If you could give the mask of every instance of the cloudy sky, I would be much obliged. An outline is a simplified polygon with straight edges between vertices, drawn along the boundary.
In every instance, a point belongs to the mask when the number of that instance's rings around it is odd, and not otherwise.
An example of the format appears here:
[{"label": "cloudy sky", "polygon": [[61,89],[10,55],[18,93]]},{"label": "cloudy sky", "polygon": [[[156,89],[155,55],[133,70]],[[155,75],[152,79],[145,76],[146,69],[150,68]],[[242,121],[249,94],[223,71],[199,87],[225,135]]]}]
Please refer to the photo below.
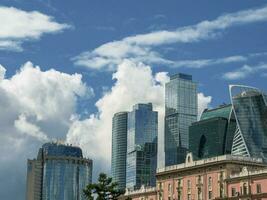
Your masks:
[{"label": "cloudy sky", "polygon": [[[266,91],[267,67],[267,1],[257,0],[233,0],[215,1],[209,0],[195,1],[191,0],[171,1],[156,0],[136,1],[114,0],[107,1],[93,0],[60,1],[56,0],[0,0],[0,200],[20,200],[25,198],[26,166],[27,158],[33,159],[42,143],[59,139],[82,147],[85,155],[94,160],[94,178],[99,171],[110,172],[111,122],[114,113],[120,111],[130,111],[133,104],[140,102],[152,102],[159,113],[159,139],[163,139],[164,83],[169,80],[169,75],[178,72],[190,73],[198,84],[199,114],[205,107],[215,107],[223,103],[229,103],[228,84],[242,84],[254,86]],[[159,155],[162,159],[162,144]],[[162,165],[161,158],[158,165]]]}]

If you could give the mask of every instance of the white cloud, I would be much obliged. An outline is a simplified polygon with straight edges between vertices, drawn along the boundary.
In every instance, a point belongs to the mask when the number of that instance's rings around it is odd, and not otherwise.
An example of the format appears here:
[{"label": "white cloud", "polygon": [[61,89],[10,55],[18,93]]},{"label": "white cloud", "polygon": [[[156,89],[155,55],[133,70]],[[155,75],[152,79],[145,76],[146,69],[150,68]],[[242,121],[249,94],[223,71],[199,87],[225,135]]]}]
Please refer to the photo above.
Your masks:
[{"label": "white cloud", "polygon": [[[81,121],[77,120],[70,129],[67,135],[67,141],[71,143],[77,144],[82,146],[96,162],[104,161],[101,167],[105,166],[105,171],[110,165],[111,152],[110,154],[111,144],[112,118],[115,113],[121,111],[131,111],[134,104],[152,102],[154,110],[159,111],[159,140],[163,141],[164,123],[164,85],[169,79],[166,72],[160,72],[154,75],[152,73],[151,67],[141,63],[137,64],[129,60],[124,60],[122,64],[119,65],[117,70],[113,75],[113,77],[116,81],[110,91],[105,93],[103,97],[97,101],[96,105],[98,109],[98,113],[85,120]],[[202,92],[198,96],[200,105],[199,110],[200,112],[207,107],[211,100],[211,97],[205,97]],[[159,157],[161,158],[159,161],[159,165],[163,166],[163,142],[159,143]]]},{"label": "white cloud", "polygon": [[[77,98],[87,98],[87,95],[92,95],[92,89],[82,82],[82,76],[78,74],[68,74],[51,69],[43,72],[38,66],[34,66],[31,62],[26,62],[11,78],[4,78],[5,68],[0,65],[0,158],[0,180],[4,180],[0,182],[1,193],[0,196],[1,199],[10,199],[10,194],[17,197],[11,199],[20,199],[24,191],[26,172],[26,163],[28,158],[36,157],[37,152],[42,143],[53,138],[57,138],[64,139],[76,113],[77,102]],[[15,176],[10,177],[11,173]]]},{"label": "white cloud", "polygon": [[[255,9],[251,9],[223,15],[214,20],[208,21],[203,21],[195,25],[178,28],[172,31],[162,30],[145,34],[141,34],[124,38],[122,40],[109,42],[100,46],[93,50],[84,52],[72,59],[75,65],[79,65],[94,69],[114,70],[118,64],[120,64],[125,58],[150,64],[152,63],[167,64],[175,66],[176,62],[166,59],[154,49],[157,46],[179,43],[190,43],[213,38],[220,34],[220,32],[227,28],[235,26],[258,22],[267,21],[267,6],[264,7]],[[225,58],[220,62],[235,62],[244,58],[240,57],[229,57],[227,61]],[[199,66],[203,66],[209,64],[210,60],[200,60],[194,63]],[[219,62],[212,61],[211,64]]]},{"label": "white cloud", "polygon": [[200,119],[200,117],[203,111],[207,108],[208,108],[212,100],[212,97],[210,96],[206,96],[202,93],[198,93],[198,119]]},{"label": "white cloud", "polygon": [[6,71],[6,70],[0,63],[0,82],[4,79]]},{"label": "white cloud", "polygon": [[42,35],[50,33],[56,33],[64,30],[72,26],[62,23],[57,23],[53,17],[44,14],[37,11],[26,11],[22,10],[12,7],[8,7],[0,6],[0,49],[9,50],[20,51],[22,50],[21,43],[27,40],[35,40],[39,39]]},{"label": "white cloud", "polygon": [[262,64],[254,66],[245,65],[242,67],[238,69],[233,71],[227,72],[223,74],[223,78],[227,80],[235,80],[247,78],[247,77],[260,71],[267,70],[267,64]]},{"label": "white cloud", "polygon": [[16,129],[20,132],[24,134],[27,134],[41,141],[42,142],[48,142],[49,140],[47,135],[40,130],[40,127],[36,126],[36,125],[31,123],[27,121],[26,116],[23,114],[22,113],[19,117],[19,119],[14,122],[14,125]]},{"label": "white cloud", "polygon": [[195,68],[201,68],[207,66],[212,66],[220,64],[224,64],[238,62],[243,62],[247,60],[248,59],[247,56],[235,55],[237,56],[231,56],[222,58],[212,59],[206,59],[192,60],[188,60],[174,61],[172,66],[174,67],[178,67]]},{"label": "white cloud", "polygon": [[[160,72],[153,75],[151,67],[140,63],[137,64],[129,60],[125,60],[122,64],[119,65],[117,71],[113,73],[114,85],[104,93],[102,97],[96,102],[98,112],[83,120],[79,119],[78,113],[76,113],[77,97],[87,98],[87,94],[92,95],[92,89],[83,83],[81,75],[77,74],[68,74],[51,69],[46,71],[42,71],[39,66],[35,66],[30,62],[25,63],[11,78],[4,78],[5,70],[3,66],[0,69],[1,78],[0,85],[0,161],[0,173],[0,180],[8,180],[0,186],[2,188],[7,188],[6,193],[12,192],[14,188],[14,183],[19,181],[20,185],[25,184],[26,162],[27,158],[35,157],[38,149],[44,141],[50,140],[52,138],[65,138],[68,143],[79,145],[83,148],[84,154],[94,160],[94,176],[101,171],[110,171],[112,117],[114,113],[121,111],[131,111],[134,104],[152,102],[155,110],[159,112],[159,140],[163,141],[164,121],[164,84],[170,80],[166,72]],[[204,96],[202,93],[198,95],[199,101],[200,111],[207,107],[212,98]],[[163,142],[159,143],[159,157],[163,158]],[[15,181],[5,174],[15,174],[19,172],[17,176]],[[160,158],[159,165],[163,165],[163,159]]]}]

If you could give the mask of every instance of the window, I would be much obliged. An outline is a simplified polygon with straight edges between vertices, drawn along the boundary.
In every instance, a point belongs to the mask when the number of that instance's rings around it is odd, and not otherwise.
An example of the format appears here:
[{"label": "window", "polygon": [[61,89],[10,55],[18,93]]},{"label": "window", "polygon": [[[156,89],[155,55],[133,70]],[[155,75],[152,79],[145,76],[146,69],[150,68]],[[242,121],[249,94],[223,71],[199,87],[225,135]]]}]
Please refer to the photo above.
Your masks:
[{"label": "window", "polygon": [[191,200],[191,194],[188,194],[187,196],[187,200]]},{"label": "window", "polygon": [[198,189],[198,200],[201,200],[202,198],[202,191],[201,187],[198,187],[197,191]]},{"label": "window", "polygon": [[189,179],[187,182],[187,188],[190,189],[191,189],[191,181]]},{"label": "window", "polygon": [[243,185],[243,194],[246,195],[248,193],[247,188],[247,184],[245,182]]},{"label": "window", "polygon": [[209,191],[208,196],[209,199],[212,199],[212,191]]},{"label": "window", "polygon": [[256,185],[257,193],[261,193],[261,184],[258,184]]},{"label": "window", "polygon": [[178,182],[178,187],[181,187],[181,179],[179,179]]},{"label": "window", "polygon": [[172,191],[172,187],[171,184],[168,184],[168,192],[171,192]]},{"label": "window", "polygon": [[231,190],[231,194],[232,198],[234,196],[236,196],[236,188],[232,187]]},{"label": "window", "polygon": [[220,198],[222,198],[224,194],[224,188],[222,182],[220,185]]},{"label": "window", "polygon": [[210,176],[208,179],[208,187],[211,187],[212,185],[212,178]]}]

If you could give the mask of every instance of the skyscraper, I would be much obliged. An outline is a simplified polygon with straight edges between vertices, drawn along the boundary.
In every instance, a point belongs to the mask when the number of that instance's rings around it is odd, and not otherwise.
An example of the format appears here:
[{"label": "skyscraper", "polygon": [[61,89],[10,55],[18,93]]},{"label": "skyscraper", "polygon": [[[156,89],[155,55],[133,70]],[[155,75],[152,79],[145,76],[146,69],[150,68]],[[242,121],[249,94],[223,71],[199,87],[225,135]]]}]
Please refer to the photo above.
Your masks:
[{"label": "skyscraper", "polygon": [[230,85],[229,89],[235,117],[237,122],[237,126],[233,141],[232,152],[233,155],[239,155],[249,157],[257,157],[262,158],[266,163],[267,159],[267,96],[261,91],[259,89],[247,86],[235,85]]},{"label": "skyscraper", "polygon": [[27,200],[84,200],[83,191],[87,184],[91,183],[92,179],[92,160],[83,158],[82,151],[79,147],[75,147],[67,145],[56,143],[46,143],[39,150],[38,154],[37,159],[32,160],[28,160],[27,179],[27,192],[26,196]]},{"label": "skyscraper", "polygon": [[165,147],[165,166],[173,165],[184,162],[186,152],[189,146],[188,144],[189,140],[189,131],[188,129],[191,124],[197,120],[197,91],[196,89],[197,85],[192,80],[192,76],[190,75],[178,73],[170,77],[170,81],[165,85],[165,129],[164,133]]},{"label": "skyscraper", "polygon": [[113,117],[112,124],[112,163],[111,168],[113,181],[117,182],[118,184],[118,188],[123,190],[126,186],[126,164],[127,144],[127,119],[128,115],[127,112],[118,112],[120,113],[116,113]]},{"label": "skyscraper", "polygon": [[133,106],[133,111],[128,113],[127,136],[127,154],[126,177],[126,187],[132,189],[139,189],[142,185],[149,186],[155,186],[156,182],[155,173],[156,175],[157,161],[157,146],[158,124],[158,113],[155,111],[153,111],[152,104],[148,103],[149,104],[137,104]]},{"label": "skyscraper", "polygon": [[223,105],[219,107],[212,109],[207,109],[203,112],[201,116],[200,121],[192,123],[192,124],[189,128],[189,151],[193,153],[195,159],[201,159],[205,158],[218,156],[226,154],[231,154],[232,143],[236,127],[236,122],[234,116],[232,112],[232,105]]}]

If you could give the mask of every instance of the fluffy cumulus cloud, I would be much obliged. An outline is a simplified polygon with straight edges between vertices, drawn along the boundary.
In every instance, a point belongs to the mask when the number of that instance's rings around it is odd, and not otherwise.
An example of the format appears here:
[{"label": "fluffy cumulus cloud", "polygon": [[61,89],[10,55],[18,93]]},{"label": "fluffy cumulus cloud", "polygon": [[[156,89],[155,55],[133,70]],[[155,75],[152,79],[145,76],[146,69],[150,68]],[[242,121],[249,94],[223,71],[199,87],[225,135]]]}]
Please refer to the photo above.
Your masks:
[{"label": "fluffy cumulus cloud", "polygon": [[37,11],[26,11],[22,10],[12,7],[8,7],[0,6],[0,49],[9,50],[21,51],[22,49],[21,45],[23,41],[30,40],[35,40],[39,39],[42,35],[50,33],[56,33],[71,27],[70,25],[62,23],[62,24],[57,22],[50,16],[44,14]]},{"label": "fluffy cumulus cloud", "polygon": [[[92,94],[92,89],[82,82],[82,76],[78,74],[67,74],[52,69],[47,71],[42,71],[38,66],[34,66],[31,62],[26,62],[11,78],[5,78],[5,68],[0,65],[0,158],[0,179],[2,180],[0,183],[1,190],[0,199],[21,199],[21,196],[24,196],[26,172],[26,159],[35,157],[38,149],[42,143],[55,138],[65,138],[67,131],[72,123],[72,119],[76,112],[77,98],[86,98]],[[11,193],[13,198],[10,198]]]},{"label": "fluffy cumulus cloud", "polygon": [[[111,145],[112,116],[117,112],[124,111],[131,111],[134,104],[139,103],[145,103],[152,102],[154,110],[158,111],[159,115],[159,140],[163,141],[164,122],[164,85],[169,79],[166,72],[160,72],[154,75],[153,74],[150,66],[145,65],[141,63],[137,64],[129,60],[124,60],[118,67],[117,71],[113,74],[113,78],[116,81],[113,87],[100,99],[96,103],[99,112],[95,115],[91,115],[89,118],[82,121],[78,120],[74,122],[67,135],[67,140],[68,142],[82,146],[95,161],[102,164],[99,170],[109,171],[110,165],[111,151],[110,153]],[[201,92],[198,96],[200,106],[199,110],[200,114],[204,108],[205,109],[211,101],[211,97],[206,97]],[[163,165],[163,142],[159,143],[159,149],[160,165]]]},{"label": "fluffy cumulus cloud", "polygon": [[[101,171],[110,172],[112,119],[114,113],[121,111],[131,111],[134,104],[152,102],[154,108],[159,114],[159,140],[163,141],[164,109],[164,85],[169,79],[168,75],[165,71],[153,74],[151,67],[142,63],[138,63],[128,60],[124,60],[113,74],[114,84],[99,99],[96,103],[97,112],[92,114],[87,118],[81,120],[76,110],[78,102],[78,98],[87,98],[93,95],[93,90],[82,81],[82,76],[78,74],[68,74],[51,69],[46,71],[42,71],[39,66],[35,66],[30,62],[25,63],[11,78],[5,78],[5,68],[0,65],[0,164],[0,179],[5,181],[0,182],[1,191],[0,199],[10,199],[10,194],[13,194],[12,199],[20,199],[25,189],[26,177],[26,159],[35,157],[38,149],[44,142],[59,138],[66,139],[66,142],[81,146],[86,157],[91,157],[94,161],[94,177]],[[201,93],[198,96],[200,113],[210,104],[211,98]],[[163,142],[159,142],[159,166],[163,165]]]},{"label": "fluffy cumulus cloud", "polygon": [[235,26],[258,22],[267,21],[267,6],[264,7],[240,11],[235,13],[226,14],[210,21],[206,20],[194,25],[178,28],[172,31],[166,30],[162,30],[154,32],[127,37],[120,40],[107,43],[100,46],[90,51],[84,52],[72,59],[76,65],[86,66],[86,67],[95,69],[114,70],[118,64],[122,62],[123,59],[127,58],[135,61],[144,62],[149,64],[154,63],[161,64],[165,64],[176,67],[185,66],[188,64],[192,64],[198,67],[223,63],[237,62],[244,61],[245,58],[238,56],[234,56],[213,60],[198,60],[190,63],[186,62],[174,61],[164,58],[165,57],[155,50],[159,46],[177,43],[189,43],[198,42],[204,40],[212,39],[220,35],[223,30]]}]

